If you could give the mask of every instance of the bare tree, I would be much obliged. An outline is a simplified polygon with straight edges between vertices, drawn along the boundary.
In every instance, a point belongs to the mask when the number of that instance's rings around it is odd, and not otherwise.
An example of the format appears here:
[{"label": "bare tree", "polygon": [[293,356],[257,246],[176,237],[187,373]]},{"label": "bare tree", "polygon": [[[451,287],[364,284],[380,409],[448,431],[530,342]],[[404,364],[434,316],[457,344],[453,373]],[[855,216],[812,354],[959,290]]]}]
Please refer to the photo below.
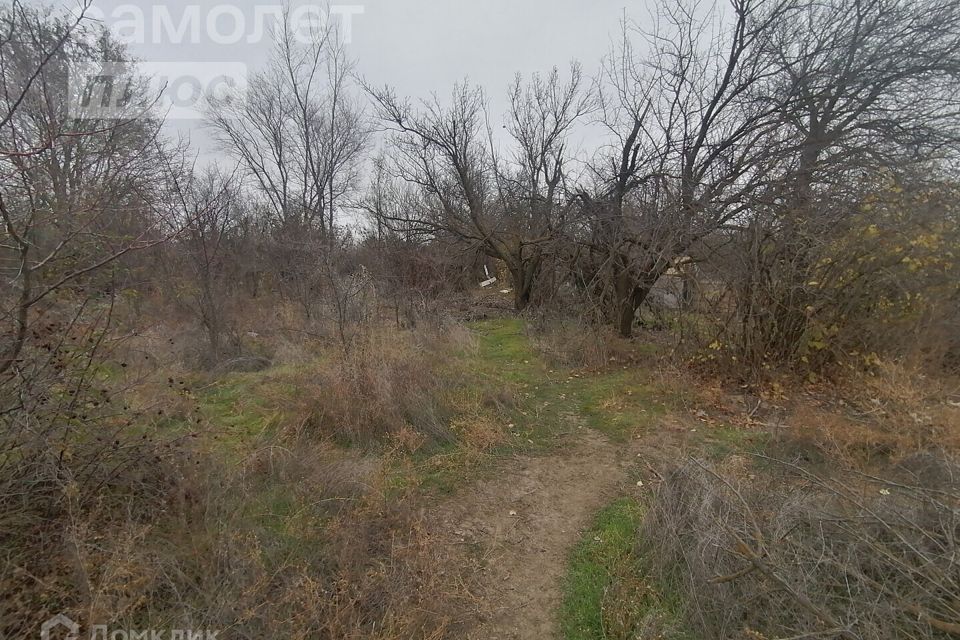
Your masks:
[{"label": "bare tree", "polygon": [[395,132],[393,161],[398,177],[420,189],[422,207],[384,216],[382,222],[461,242],[505,263],[513,278],[516,309],[528,306],[548,248],[565,222],[565,180],[570,159],[566,141],[576,121],[589,110],[590,100],[583,88],[580,67],[573,64],[569,79],[565,83],[556,70],[545,78],[534,76],[527,86],[518,77],[510,91],[511,108],[506,127],[514,143],[514,157],[501,158],[489,127],[483,90],[462,83],[454,88],[449,105],[443,106],[437,98],[421,102],[418,110],[388,89],[367,88],[377,106],[381,118]]},{"label": "bare tree", "polygon": [[214,364],[224,355],[225,347],[224,340],[229,332],[228,319],[226,307],[233,281],[240,270],[230,271],[230,261],[238,257],[230,254],[240,248],[230,242],[240,222],[242,214],[238,182],[234,174],[227,174],[217,166],[208,167],[201,171],[181,153],[169,158],[166,185],[168,192],[166,200],[172,204],[174,222],[183,229],[177,243],[171,245],[172,253],[182,253],[185,260],[186,285],[184,289],[191,310],[196,316],[206,333],[209,345],[210,364]]},{"label": "bare tree", "polygon": [[351,91],[352,62],[348,59],[333,24],[314,29],[305,45],[302,33],[294,32],[289,11],[275,36],[275,49],[267,68],[251,77],[245,96],[210,97],[206,121],[220,145],[240,164],[246,187],[258,203],[252,208],[270,220],[270,237],[265,250],[283,295],[295,299],[308,319],[313,316],[321,274],[323,246],[336,243],[336,217],[359,184],[360,166],[371,134],[363,109]]},{"label": "bare tree", "polygon": [[356,188],[359,162],[368,142],[369,132],[362,109],[349,91],[352,66],[332,26],[316,29],[307,45],[292,29],[288,12],[276,36],[275,50],[268,67],[250,78],[245,99],[237,95],[210,97],[207,113],[208,124],[219,144],[239,162],[277,224],[300,232],[311,229],[333,231],[338,199]]},{"label": "bare tree", "polygon": [[[918,189],[925,179],[933,193],[943,179],[942,162],[956,157],[960,131],[956,96],[960,87],[960,5],[954,2],[902,2],[894,0],[811,2],[798,0],[789,7],[788,20],[767,30],[761,47],[775,75],[769,91],[782,106],[780,134],[782,165],[775,171],[780,181],[775,198],[752,211],[742,240],[744,265],[735,287],[740,333],[736,341],[743,357],[757,363],[760,358],[788,359],[798,357],[809,342],[823,343],[814,316],[826,305],[818,258],[859,213],[861,188],[897,180]],[[904,218],[903,229],[911,228],[913,220]],[[852,246],[847,255],[856,256],[860,249]],[[919,215],[926,206],[919,204],[913,212]]]},{"label": "bare tree", "polygon": [[788,94],[782,120],[789,137],[785,143],[795,150],[790,167],[795,200],[807,200],[819,184],[839,184],[866,170],[892,169],[955,152],[960,135],[956,92],[960,76],[960,5],[942,0],[907,2],[900,0],[833,0],[829,2],[798,1],[789,9],[789,20],[766,29],[762,46],[778,77],[774,89]]},{"label": "bare tree", "polygon": [[[591,247],[595,252],[594,283],[600,285],[613,308],[611,314],[623,336],[630,336],[636,311],[660,276],[696,242],[748,210],[756,196],[770,184],[769,169],[776,165],[776,132],[780,105],[764,93],[771,71],[760,47],[764,34],[784,16],[785,4],[782,0],[731,0],[729,16],[713,34],[709,31],[722,18],[712,9],[704,14],[697,3],[660,5],[654,32],[644,32],[632,24],[625,23],[623,45],[606,63],[601,85],[603,123],[614,133],[614,141],[602,161],[595,166],[599,194],[584,196],[586,218],[591,221]],[[640,33],[646,49],[640,58],[630,40],[632,35]]]},{"label": "bare tree", "polygon": [[577,123],[594,108],[593,96],[584,89],[580,65],[575,63],[570,66],[569,80],[564,81],[555,67],[546,78],[534,74],[526,85],[518,74],[510,92],[510,107],[506,128],[513,140],[511,162],[499,166],[498,177],[502,208],[507,214],[501,225],[502,229],[514,235],[516,267],[512,267],[517,305],[521,309],[528,304],[548,258],[563,252],[561,242],[572,211],[571,166],[575,158],[573,151],[568,147],[570,135]]},{"label": "bare tree", "polygon": [[83,17],[69,22],[15,5],[6,17],[3,28],[12,34],[0,58],[2,100],[6,110],[0,135],[0,206],[6,237],[3,248],[3,267],[15,302],[3,310],[2,318],[13,323],[12,340],[2,348],[0,374],[11,374],[27,341],[33,311],[63,290],[87,287],[103,269],[134,250],[152,246],[162,239],[151,221],[151,198],[158,174],[154,153],[161,123],[142,112],[150,97],[129,101],[127,117],[107,120],[86,117],[75,112],[75,96],[69,93],[71,73],[77,77],[91,66],[118,59],[121,51],[105,37],[92,44],[77,35]]}]

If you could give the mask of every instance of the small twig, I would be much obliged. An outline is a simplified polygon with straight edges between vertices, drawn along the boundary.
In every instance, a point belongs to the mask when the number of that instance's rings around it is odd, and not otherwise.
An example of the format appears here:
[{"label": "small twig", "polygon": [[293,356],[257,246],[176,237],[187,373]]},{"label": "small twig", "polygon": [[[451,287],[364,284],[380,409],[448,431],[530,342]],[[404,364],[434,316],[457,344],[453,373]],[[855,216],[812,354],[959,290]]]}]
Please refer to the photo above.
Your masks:
[{"label": "small twig", "polygon": [[953,636],[960,637],[960,623],[944,621],[934,617],[919,606],[915,604],[905,605],[906,611],[917,616],[918,619],[925,622],[935,629],[949,634]]}]

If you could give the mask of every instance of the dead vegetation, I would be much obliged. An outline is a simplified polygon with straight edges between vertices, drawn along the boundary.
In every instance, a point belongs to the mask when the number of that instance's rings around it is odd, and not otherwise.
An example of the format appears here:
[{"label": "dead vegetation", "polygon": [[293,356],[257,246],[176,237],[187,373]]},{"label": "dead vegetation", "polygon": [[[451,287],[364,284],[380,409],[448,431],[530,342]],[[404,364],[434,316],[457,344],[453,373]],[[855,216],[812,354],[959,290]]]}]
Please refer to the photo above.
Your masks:
[{"label": "dead vegetation", "polygon": [[[107,621],[116,626],[180,625],[221,630],[237,637],[352,638],[440,637],[456,611],[460,577],[431,570],[445,563],[411,500],[396,496],[385,498],[382,483],[364,461],[340,460],[318,464],[316,454],[301,456],[273,456],[267,469],[258,461],[243,472],[220,471],[230,475],[224,480],[190,479],[153,524],[120,523],[105,537],[101,519],[71,533],[79,567],[85,569],[86,598],[59,603],[79,622]],[[307,463],[310,475],[300,474]]]},{"label": "dead vegetation", "polygon": [[957,634],[959,584],[955,554],[958,534],[957,465],[950,459],[930,455],[902,465],[897,475],[885,480],[862,474],[814,475],[797,466],[765,458],[746,462],[743,468],[713,467],[694,460],[668,471],[650,501],[640,543],[650,576],[674,590],[684,603],[683,616],[686,626],[702,638],[773,638],[796,637],[861,638],[941,638]]},{"label": "dead vegetation", "polygon": [[[444,397],[457,378],[440,376],[445,358],[470,344],[456,329],[446,338],[385,332],[346,353],[337,349],[311,366],[257,374],[232,374],[238,387],[221,400],[223,377],[205,390],[193,376],[188,386],[174,379],[140,387],[143,417],[151,415],[154,426],[131,443],[92,438],[72,441],[70,452],[51,464],[51,479],[6,476],[8,500],[17,494],[12,487],[30,487],[31,501],[5,509],[4,544],[14,555],[6,557],[2,584],[5,634],[33,633],[37,621],[62,610],[84,625],[103,623],[132,628],[162,626],[220,629],[237,637],[344,638],[441,638],[460,610],[464,578],[452,569],[437,573],[436,567],[449,565],[423,523],[421,497],[397,485],[393,455],[462,440],[467,447],[485,449],[499,442],[501,432],[477,415],[457,418]],[[232,414],[234,393],[255,395],[258,404]],[[97,460],[108,457],[121,468],[97,470]]]}]

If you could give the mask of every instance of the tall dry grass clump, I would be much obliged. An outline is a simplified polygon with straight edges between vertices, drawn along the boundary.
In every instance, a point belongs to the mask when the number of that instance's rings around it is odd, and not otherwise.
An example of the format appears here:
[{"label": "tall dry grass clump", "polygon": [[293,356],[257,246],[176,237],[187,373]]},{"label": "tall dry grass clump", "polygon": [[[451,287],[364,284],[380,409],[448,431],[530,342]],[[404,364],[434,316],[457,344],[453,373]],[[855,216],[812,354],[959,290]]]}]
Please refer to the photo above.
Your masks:
[{"label": "tall dry grass clump", "polygon": [[633,364],[642,356],[637,344],[616,334],[610,327],[591,321],[584,312],[576,313],[551,308],[551,314],[542,313],[534,317],[528,326],[532,343],[542,357],[553,367],[567,367],[587,369],[601,369],[614,364]]},{"label": "tall dry grass clump", "polygon": [[341,350],[309,371],[302,383],[307,395],[301,408],[310,415],[306,427],[318,435],[357,445],[368,445],[401,431],[414,431],[432,442],[451,442],[455,438],[447,425],[454,409],[446,405],[446,394],[457,382],[456,373],[447,361],[453,351],[469,347],[469,334],[454,330],[450,332],[421,328],[417,333],[382,331],[369,332],[352,344],[349,349]]},{"label": "tall dry grass clump", "polygon": [[762,483],[745,469],[715,468],[693,460],[668,472],[652,499],[644,524],[640,544],[650,574],[678,595],[687,627],[704,639],[811,637],[854,639],[945,638],[958,631],[960,578],[955,556],[960,540],[960,470],[955,461],[926,455],[898,468],[896,481],[882,481],[866,475],[851,474],[820,477],[793,466],[765,459]]}]

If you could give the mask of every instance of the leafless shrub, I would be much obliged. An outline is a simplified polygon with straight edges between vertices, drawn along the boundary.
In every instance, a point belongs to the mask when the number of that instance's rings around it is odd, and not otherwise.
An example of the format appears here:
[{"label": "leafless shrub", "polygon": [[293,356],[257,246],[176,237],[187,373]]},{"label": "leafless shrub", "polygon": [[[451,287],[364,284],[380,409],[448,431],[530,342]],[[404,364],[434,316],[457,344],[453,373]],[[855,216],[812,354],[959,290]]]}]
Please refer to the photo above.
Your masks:
[{"label": "leafless shrub", "polygon": [[684,614],[688,627],[704,638],[941,638],[957,633],[959,578],[956,556],[960,525],[957,464],[943,459],[938,480],[920,486],[917,476],[892,481],[852,473],[823,478],[789,464],[761,458],[765,476],[762,482],[747,473],[750,469],[713,468],[694,460],[670,471],[656,491],[644,523],[641,543],[651,574],[677,592],[686,604]]},{"label": "leafless shrub", "polygon": [[[391,232],[385,228],[379,228],[367,235],[356,248],[357,259],[367,270],[376,287],[379,319],[392,323],[398,328],[416,328],[422,323],[436,327],[462,307],[479,280],[477,273],[483,273],[479,257],[472,252],[456,250],[444,244],[426,241],[413,235]],[[383,207],[390,196],[375,192],[370,197],[377,205],[364,205]]]},{"label": "leafless shrub", "polygon": [[816,213],[811,212],[802,229],[794,228],[790,233],[759,223],[727,237],[708,258],[718,282],[725,286],[727,307],[717,307],[710,326],[700,333],[702,346],[711,345],[705,356],[712,362],[731,367],[745,377],[760,377],[773,369],[787,367],[804,375],[876,368],[882,358],[896,359],[928,371],[940,371],[949,364],[948,352],[956,340],[958,261],[954,258],[960,242],[956,222],[954,186],[905,176],[878,181],[848,199],[837,197],[819,199]]},{"label": "leafless shrub", "polygon": [[184,228],[177,242],[170,244],[163,264],[167,269],[164,280],[171,287],[174,300],[189,310],[205,333],[208,344],[200,359],[201,364],[216,366],[222,359],[239,356],[240,340],[233,322],[235,318],[231,304],[237,278],[237,251],[240,247],[239,230],[243,223],[237,180],[212,166],[201,173],[185,156],[188,150],[184,149],[167,162],[167,197],[178,221]]},{"label": "leafless shrub", "polygon": [[150,98],[132,87],[127,119],[97,119],[71,110],[67,79],[76,72],[99,71],[105,60],[131,64],[121,47],[106,34],[89,27],[84,14],[91,3],[82,1],[68,17],[14,1],[0,12],[0,212],[3,230],[0,245],[0,544],[5,550],[0,568],[0,634],[20,637],[39,613],[55,611],[71,579],[83,587],[82,565],[71,561],[71,533],[96,513],[104,523],[115,524],[118,512],[135,525],[151,519],[162,509],[163,495],[176,480],[164,471],[165,464],[180,454],[180,443],[156,439],[129,428],[141,416],[124,405],[120,395],[130,385],[122,373],[128,363],[114,357],[123,338],[114,332],[114,318],[127,282],[138,270],[132,256],[167,241],[156,208],[161,122],[149,113]]}]

